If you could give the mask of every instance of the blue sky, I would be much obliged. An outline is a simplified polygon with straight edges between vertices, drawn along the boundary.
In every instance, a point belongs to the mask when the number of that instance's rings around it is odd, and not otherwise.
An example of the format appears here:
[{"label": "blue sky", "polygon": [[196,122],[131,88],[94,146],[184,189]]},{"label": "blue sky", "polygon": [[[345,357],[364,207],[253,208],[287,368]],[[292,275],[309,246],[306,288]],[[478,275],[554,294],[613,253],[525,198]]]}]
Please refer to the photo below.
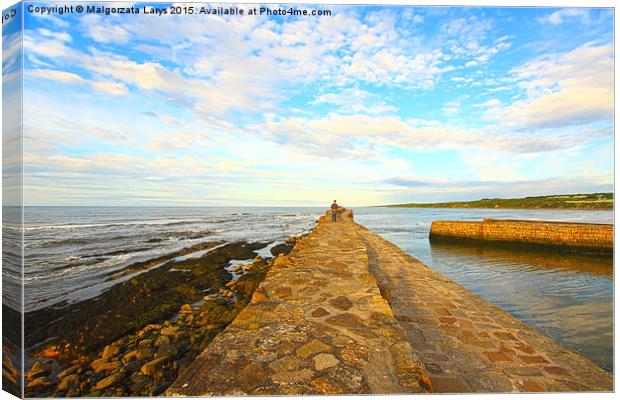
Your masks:
[{"label": "blue sky", "polygon": [[[407,7],[374,6],[370,7],[331,7],[332,17],[245,17],[118,15],[105,16],[90,14],[43,17],[26,13],[24,37],[24,127],[26,204],[156,205],[323,205],[336,198],[345,205],[356,206],[416,201],[423,202],[613,190],[613,13],[610,9],[542,8]],[[5,31],[5,47],[12,36]],[[126,3],[143,9],[143,3]]]}]

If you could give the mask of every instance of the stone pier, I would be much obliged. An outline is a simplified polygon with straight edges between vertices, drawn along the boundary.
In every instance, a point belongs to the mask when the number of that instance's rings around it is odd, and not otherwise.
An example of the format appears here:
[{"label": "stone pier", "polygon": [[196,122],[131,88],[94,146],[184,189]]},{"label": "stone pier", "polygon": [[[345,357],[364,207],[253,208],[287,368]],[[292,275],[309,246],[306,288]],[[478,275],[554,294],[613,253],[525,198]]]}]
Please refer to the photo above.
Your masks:
[{"label": "stone pier", "polygon": [[436,392],[468,392],[613,391],[613,377],[581,356],[557,344],[502,310],[470,292],[406,254],[394,245],[353,222],[351,211],[344,211],[336,224],[324,216],[310,234],[299,241],[289,256],[279,256],[264,280],[254,294],[252,301],[237,317],[204,351],[167,391],[168,395],[225,395],[374,394]]},{"label": "stone pier", "polygon": [[429,391],[429,386],[421,364],[387,302],[382,296],[375,279],[369,272],[367,251],[349,212],[344,211],[336,224],[324,217],[311,234],[301,239],[289,255],[278,257],[265,279],[254,294],[251,302],[186,370],[166,393],[170,395],[259,395],[413,393]]}]

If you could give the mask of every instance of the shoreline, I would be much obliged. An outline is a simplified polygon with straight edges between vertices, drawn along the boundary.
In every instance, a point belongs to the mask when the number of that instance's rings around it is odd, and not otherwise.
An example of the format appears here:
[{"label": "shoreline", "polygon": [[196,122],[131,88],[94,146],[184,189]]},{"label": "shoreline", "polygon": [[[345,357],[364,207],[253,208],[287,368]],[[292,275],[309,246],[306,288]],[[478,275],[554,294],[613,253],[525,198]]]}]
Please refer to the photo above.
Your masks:
[{"label": "shoreline", "polygon": [[606,211],[613,212],[615,208],[543,208],[521,207],[452,207],[444,207],[422,206],[402,206],[387,205],[383,206],[369,206],[369,208],[403,208],[426,209],[456,209],[479,210],[515,210],[538,211]]},{"label": "shoreline", "polygon": [[[37,345],[28,347],[28,356],[34,363],[27,374],[27,395],[39,397],[58,396],[122,396],[131,395],[154,396],[164,391],[176,377],[217,334],[227,326],[249,301],[254,290],[273,262],[272,258],[262,259],[256,251],[265,247],[265,243],[238,243],[216,244],[205,242],[176,252],[127,267],[126,272],[132,274],[131,279],[117,283],[107,291],[95,297],[57,309],[52,306],[26,314],[26,324],[43,327],[44,333],[30,332],[29,341],[36,341],[37,337],[53,336],[64,337],[63,333],[71,333],[64,340],[43,340]],[[272,252],[288,252],[296,239],[290,238],[286,242],[273,247]],[[144,305],[143,311],[135,311],[124,303]],[[195,248],[200,248],[200,257],[190,258],[183,255],[195,254]],[[189,273],[195,277],[190,281],[178,277]],[[176,280],[181,292],[169,288]],[[129,385],[118,386],[121,380],[132,381]],[[191,290],[192,283],[201,291]],[[54,328],[59,334],[49,333]],[[49,322],[40,322],[43,316]],[[66,314],[70,320],[62,320]]]}]

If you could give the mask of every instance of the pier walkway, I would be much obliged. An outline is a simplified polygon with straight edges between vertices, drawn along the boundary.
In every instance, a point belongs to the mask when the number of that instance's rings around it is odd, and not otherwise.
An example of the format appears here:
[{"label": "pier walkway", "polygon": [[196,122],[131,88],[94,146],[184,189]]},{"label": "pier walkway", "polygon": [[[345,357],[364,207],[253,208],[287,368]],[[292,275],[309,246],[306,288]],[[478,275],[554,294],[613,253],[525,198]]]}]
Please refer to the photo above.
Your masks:
[{"label": "pier walkway", "polygon": [[167,391],[166,395],[244,395],[399,393],[411,393],[427,391],[421,365],[388,304],[381,295],[375,279],[369,274],[366,247],[357,233],[348,211],[337,224],[322,220],[310,235],[300,239],[289,256],[279,256],[265,279],[254,294],[251,302],[224,331],[213,340],[207,348]]},{"label": "pier walkway", "polygon": [[166,395],[240,395],[325,394],[458,392],[613,391],[612,377],[590,361],[555,343],[500,309],[432,270],[384,239],[353,222],[350,212],[346,212],[340,222],[332,223],[324,216],[311,234],[301,239],[288,256],[279,256],[264,280],[254,294],[252,301],[182,374],[168,390]]}]

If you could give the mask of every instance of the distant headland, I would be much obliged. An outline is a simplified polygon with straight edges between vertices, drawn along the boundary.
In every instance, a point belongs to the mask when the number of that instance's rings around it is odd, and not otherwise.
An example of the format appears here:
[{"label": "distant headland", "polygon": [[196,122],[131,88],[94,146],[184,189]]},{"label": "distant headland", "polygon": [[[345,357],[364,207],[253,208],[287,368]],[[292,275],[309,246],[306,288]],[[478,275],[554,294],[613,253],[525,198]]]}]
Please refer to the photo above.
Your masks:
[{"label": "distant headland", "polygon": [[509,209],[572,209],[595,210],[613,210],[614,198],[613,193],[570,194],[541,196],[518,198],[498,198],[484,199],[473,201],[461,201],[438,203],[412,203],[385,205],[380,207],[424,208],[481,208],[486,209],[490,208]]}]

